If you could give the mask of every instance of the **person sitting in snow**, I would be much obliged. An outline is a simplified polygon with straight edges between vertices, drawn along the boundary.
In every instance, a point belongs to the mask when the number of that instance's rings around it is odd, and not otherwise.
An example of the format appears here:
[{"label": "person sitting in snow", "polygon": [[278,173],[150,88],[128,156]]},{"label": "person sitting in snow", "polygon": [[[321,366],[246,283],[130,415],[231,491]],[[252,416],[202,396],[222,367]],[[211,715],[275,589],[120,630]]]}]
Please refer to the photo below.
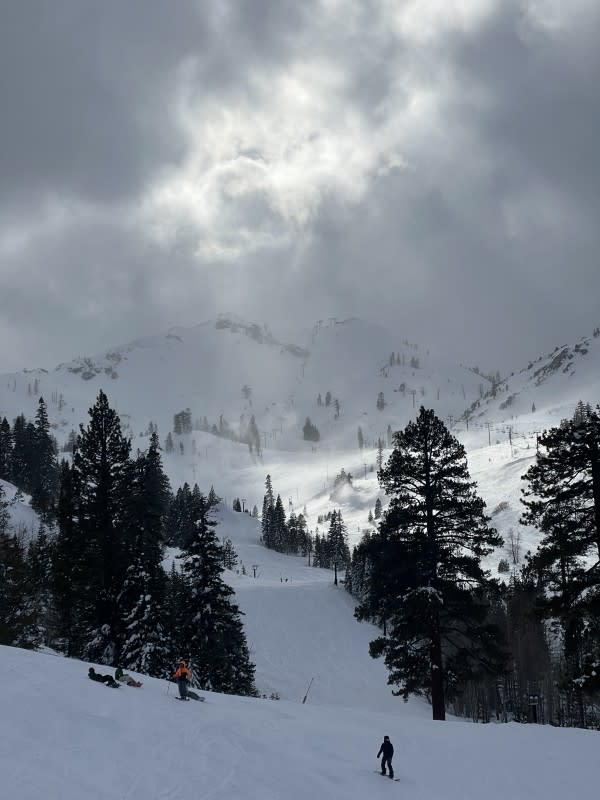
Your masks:
[{"label": "person sitting in snow", "polygon": [[392,760],[394,752],[393,746],[389,738],[386,734],[377,755],[377,759],[382,756],[381,767],[381,774],[386,776],[386,763],[389,771],[389,777],[393,780],[394,774],[392,764]]},{"label": "person sitting in snow", "polygon": [[88,671],[88,677],[92,680],[97,682],[101,682],[112,688],[120,688],[120,684],[116,682],[114,678],[110,674],[103,675],[96,673],[94,668],[90,667]]},{"label": "person sitting in snow", "polygon": [[187,700],[188,689],[187,689],[190,678],[190,673],[185,661],[181,660],[178,668],[172,678],[177,681],[181,700]]},{"label": "person sitting in snow", "polygon": [[142,686],[141,682],[137,681],[131,676],[124,673],[121,667],[117,667],[115,673],[115,678],[118,682],[123,683],[129,686],[138,687]]}]

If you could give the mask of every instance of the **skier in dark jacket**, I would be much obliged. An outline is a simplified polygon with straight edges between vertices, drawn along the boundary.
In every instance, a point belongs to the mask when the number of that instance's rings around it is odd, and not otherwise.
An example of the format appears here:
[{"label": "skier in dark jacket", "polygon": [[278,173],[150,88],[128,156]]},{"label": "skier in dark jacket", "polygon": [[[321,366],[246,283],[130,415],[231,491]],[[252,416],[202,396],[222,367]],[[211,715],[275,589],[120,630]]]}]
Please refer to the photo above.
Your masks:
[{"label": "skier in dark jacket", "polygon": [[377,755],[378,759],[382,755],[383,757],[381,763],[381,774],[386,776],[386,764],[387,764],[390,779],[393,779],[394,775],[392,760],[394,752],[393,746],[389,738],[386,734]]},{"label": "skier in dark jacket", "polygon": [[92,680],[97,682],[101,682],[112,688],[119,688],[120,684],[116,682],[114,678],[110,674],[103,675],[96,673],[93,667],[90,667],[88,671],[88,677]]}]

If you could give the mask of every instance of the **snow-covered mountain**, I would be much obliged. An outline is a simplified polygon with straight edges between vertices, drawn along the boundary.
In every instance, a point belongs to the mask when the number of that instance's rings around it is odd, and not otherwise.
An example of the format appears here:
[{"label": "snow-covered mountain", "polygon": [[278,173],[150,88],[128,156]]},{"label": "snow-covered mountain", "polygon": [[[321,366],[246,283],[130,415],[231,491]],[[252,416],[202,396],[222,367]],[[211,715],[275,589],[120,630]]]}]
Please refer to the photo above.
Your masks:
[{"label": "snow-covered mountain", "polygon": [[[138,340],[93,357],[80,357],[49,372],[40,369],[0,375],[0,412],[10,417],[22,412],[33,416],[39,395],[46,399],[59,441],[66,438],[70,428],[83,420],[100,387],[105,390],[134,435],[146,429],[150,419],[158,423],[161,434],[165,436],[177,411],[189,408],[195,421],[205,416],[214,423],[222,414],[236,431],[242,414],[255,414],[268,448],[302,450],[302,426],[307,415],[314,421],[327,445],[354,447],[358,424],[363,424],[366,438],[385,437],[386,425],[399,426],[411,416],[413,408],[423,402],[436,408],[445,417],[457,417],[475,397],[482,379],[463,367],[445,364],[426,351],[380,327],[355,319],[317,323],[301,345],[281,342],[266,328],[229,314],[191,328],[173,328],[166,333]],[[328,407],[316,405],[319,393],[324,401],[330,391],[333,403]],[[383,392],[386,405],[382,413],[376,407],[378,392]],[[390,365],[390,354],[395,353],[401,364]],[[340,415],[335,419],[334,401],[340,401]]]},{"label": "snow-covered mountain", "polygon": [[[0,414],[12,419],[20,412],[33,418],[40,395],[45,398],[58,443],[63,446],[71,430],[87,420],[87,411],[102,387],[119,414],[135,449],[147,446],[149,421],[157,424],[162,443],[173,428],[173,414],[189,408],[195,430],[174,437],[175,451],[163,457],[173,486],[196,481],[205,489],[212,484],[228,503],[238,495],[248,507],[261,504],[265,475],[269,472],[288,509],[306,508],[310,526],[334,504],[330,498],[333,479],[342,467],[354,474],[354,487],[334,502],[342,508],[352,539],[356,539],[380,493],[375,472],[377,439],[387,440],[387,431],[404,427],[422,404],[432,408],[453,427],[469,452],[472,473],[491,512],[503,504],[494,520],[503,534],[519,523],[521,477],[534,457],[536,433],[570,415],[579,399],[593,403],[600,401],[600,339],[599,332],[562,347],[494,383],[474,369],[451,363],[405,337],[358,319],[318,321],[297,343],[285,342],[266,327],[227,313],[191,328],[174,328],[165,333],[135,341],[94,357],[80,357],[49,372],[40,369],[0,375]],[[243,443],[196,428],[227,426],[235,436],[254,414],[260,434],[263,455],[258,457]],[[302,428],[308,416],[321,434],[318,442],[303,441]],[[358,445],[358,427],[365,443],[362,451]],[[376,405],[383,396],[383,408]]]}]

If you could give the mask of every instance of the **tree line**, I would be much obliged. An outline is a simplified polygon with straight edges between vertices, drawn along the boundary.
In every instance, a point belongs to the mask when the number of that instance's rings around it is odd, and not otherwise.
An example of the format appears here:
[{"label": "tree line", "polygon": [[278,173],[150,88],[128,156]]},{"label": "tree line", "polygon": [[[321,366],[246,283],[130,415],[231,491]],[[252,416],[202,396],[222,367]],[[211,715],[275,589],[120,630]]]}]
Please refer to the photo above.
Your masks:
[{"label": "tree line", "polygon": [[445,719],[446,708],[487,722],[491,717],[586,727],[600,727],[600,416],[582,404],[575,417],[540,437],[536,462],[525,475],[523,522],[536,526],[541,536],[537,552],[527,555],[524,566],[505,586],[482,567],[482,560],[502,543],[469,476],[464,449],[431,410],[421,409],[417,419],[393,436],[393,452],[379,473],[379,480],[390,501],[375,532],[367,532],[353,552],[345,586],[357,599],[356,617],[378,624],[382,632],[370,645],[371,656],[384,658],[395,693],[407,699],[412,693],[429,697],[434,719]]},{"label": "tree line", "polygon": [[[212,489],[206,497],[197,486],[185,488],[173,498],[162,465],[158,435],[153,431],[147,451],[132,455],[130,441],[123,436],[119,419],[102,390],[90,411],[88,426],[81,425],[71,462],[64,459],[57,468],[58,476],[55,493],[38,536],[27,547],[4,526],[0,531],[0,643],[31,647],[46,645],[69,656],[161,677],[169,676],[173,662],[184,656],[193,663],[195,683],[202,688],[238,694],[254,694],[254,667],[251,663],[239,609],[232,600],[233,591],[223,580],[224,561],[231,557],[217,538],[213,513],[219,499]],[[167,543],[181,548],[169,570],[163,563]]]},{"label": "tree line", "polygon": [[[275,498],[270,474],[266,476],[261,521],[261,542],[267,547],[286,554],[308,556],[310,565],[311,554],[313,566],[334,570],[334,584],[338,584],[338,571],[344,570],[350,562],[350,554],[347,537],[347,530],[340,510],[334,510],[319,518],[319,522],[329,521],[329,530],[321,536],[318,531],[313,535],[308,529],[304,514],[291,514],[287,520],[280,494]],[[342,470],[343,482],[350,476]]]}]

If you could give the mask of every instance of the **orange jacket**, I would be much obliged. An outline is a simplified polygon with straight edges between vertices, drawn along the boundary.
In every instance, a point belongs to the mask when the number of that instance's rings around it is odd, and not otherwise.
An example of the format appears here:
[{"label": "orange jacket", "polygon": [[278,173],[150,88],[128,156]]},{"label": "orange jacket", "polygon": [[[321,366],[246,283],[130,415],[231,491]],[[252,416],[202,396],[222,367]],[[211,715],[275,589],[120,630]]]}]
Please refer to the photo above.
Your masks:
[{"label": "orange jacket", "polygon": [[189,681],[190,676],[190,672],[186,666],[182,665],[176,671],[173,676],[174,679],[177,680],[184,678]]}]

